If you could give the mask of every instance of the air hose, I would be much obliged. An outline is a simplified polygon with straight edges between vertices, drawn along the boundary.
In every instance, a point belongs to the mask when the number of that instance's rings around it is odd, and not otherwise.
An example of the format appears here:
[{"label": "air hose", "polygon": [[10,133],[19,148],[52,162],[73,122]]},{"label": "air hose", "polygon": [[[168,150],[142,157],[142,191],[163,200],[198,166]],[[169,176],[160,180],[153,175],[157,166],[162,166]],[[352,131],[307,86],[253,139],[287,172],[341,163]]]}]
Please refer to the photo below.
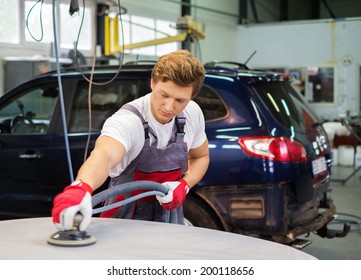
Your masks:
[{"label": "air hose", "polygon": [[[107,189],[96,194],[92,198],[93,214],[97,214],[114,208],[119,207],[145,197],[157,195],[164,196],[168,193],[169,189],[160,183],[149,181],[140,180],[121,184],[115,186]],[[149,189],[149,191],[130,197],[118,202],[108,205],[96,208],[93,208],[100,203],[111,197],[124,193],[136,190],[142,190],[144,189]],[[170,211],[166,210],[166,215],[165,222],[178,224],[178,217],[176,211]]]},{"label": "air hose", "polygon": [[[93,209],[92,213],[95,214],[121,206],[141,198],[155,195],[164,196],[168,193],[169,189],[162,184],[150,181],[135,181],[133,182],[123,183],[107,189],[96,194],[92,198],[92,205]],[[76,215],[74,219],[74,226],[72,230],[58,231],[56,232],[49,237],[47,241],[51,245],[68,247],[83,246],[94,244],[96,240],[92,235],[88,234],[84,231],[80,231],[78,226],[82,218],[82,215]],[[127,198],[122,201],[98,208],[93,208],[108,198],[124,193],[128,193],[133,190],[141,190],[145,189],[149,191]],[[178,224],[178,216],[176,211],[169,211],[165,210],[165,222]]]}]

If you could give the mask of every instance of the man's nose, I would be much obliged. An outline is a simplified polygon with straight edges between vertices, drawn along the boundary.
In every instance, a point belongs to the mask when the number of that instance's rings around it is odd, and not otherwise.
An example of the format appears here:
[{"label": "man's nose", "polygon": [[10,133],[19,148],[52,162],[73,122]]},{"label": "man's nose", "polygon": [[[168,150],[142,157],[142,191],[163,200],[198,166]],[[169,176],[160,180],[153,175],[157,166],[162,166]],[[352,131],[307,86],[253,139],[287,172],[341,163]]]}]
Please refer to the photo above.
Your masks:
[{"label": "man's nose", "polygon": [[169,98],[167,98],[165,104],[165,109],[168,111],[172,111],[174,107],[174,103],[175,101],[173,99]]}]

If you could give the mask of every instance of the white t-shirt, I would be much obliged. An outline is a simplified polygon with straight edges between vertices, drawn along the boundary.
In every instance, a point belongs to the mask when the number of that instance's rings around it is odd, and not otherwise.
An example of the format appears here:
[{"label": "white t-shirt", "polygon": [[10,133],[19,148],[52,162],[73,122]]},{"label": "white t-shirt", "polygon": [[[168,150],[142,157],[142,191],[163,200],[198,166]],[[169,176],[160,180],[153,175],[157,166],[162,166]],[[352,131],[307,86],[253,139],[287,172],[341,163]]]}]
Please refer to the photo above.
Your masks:
[{"label": "white t-shirt", "polygon": [[[105,135],[113,138],[123,144],[126,150],[125,158],[114,168],[110,172],[110,177],[117,177],[128,166],[131,161],[135,159],[142,149],[144,144],[145,137],[143,124],[138,116],[126,109],[119,109],[114,115],[107,119],[103,126],[100,137]],[[203,144],[206,139],[204,117],[199,105],[193,101],[190,101],[183,112],[186,118],[185,133],[184,140],[187,144],[188,150],[196,148]],[[174,119],[170,122],[164,125],[159,123],[152,115],[150,107],[150,97],[151,93],[146,95],[131,102],[130,104],[137,108],[149,125],[154,131],[158,140],[157,149],[165,149],[170,139],[174,123]],[[150,133],[150,141],[154,142],[153,136]]]}]

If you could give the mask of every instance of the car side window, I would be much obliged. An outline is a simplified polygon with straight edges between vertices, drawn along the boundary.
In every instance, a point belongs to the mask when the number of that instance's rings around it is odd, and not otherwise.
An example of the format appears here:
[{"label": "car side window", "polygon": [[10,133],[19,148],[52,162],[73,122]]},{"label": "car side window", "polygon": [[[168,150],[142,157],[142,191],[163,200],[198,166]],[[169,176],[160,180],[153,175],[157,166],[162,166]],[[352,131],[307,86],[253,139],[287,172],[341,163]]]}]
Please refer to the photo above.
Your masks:
[{"label": "car side window", "polygon": [[213,89],[208,86],[204,85],[201,89],[197,96],[193,99],[201,108],[205,118],[205,121],[209,121],[218,119],[223,118],[227,116],[227,108],[224,103],[223,101]]},{"label": "car side window", "polygon": [[295,91],[292,87],[285,83],[258,83],[254,85],[259,95],[265,103],[275,119],[285,126],[293,129],[298,132],[305,133],[310,130],[314,130],[312,126],[317,120],[316,114],[312,110],[302,99],[301,95]]},{"label": "car side window", "polygon": [[107,84],[102,84],[102,81],[97,81],[98,85],[94,84],[91,91],[91,110],[89,113],[89,84],[86,82],[80,82],[75,94],[72,106],[70,119],[69,132],[73,133],[80,132],[89,132],[89,117],[91,114],[91,131],[96,133],[100,131],[106,119],[116,112],[122,105],[131,101],[138,97],[140,93],[140,88],[141,80],[117,80]]},{"label": "car side window", "polygon": [[53,85],[42,85],[44,86],[29,89],[19,96],[13,97],[2,105],[0,109],[0,133],[5,134],[46,134],[48,129],[51,118],[58,98],[58,88]]}]

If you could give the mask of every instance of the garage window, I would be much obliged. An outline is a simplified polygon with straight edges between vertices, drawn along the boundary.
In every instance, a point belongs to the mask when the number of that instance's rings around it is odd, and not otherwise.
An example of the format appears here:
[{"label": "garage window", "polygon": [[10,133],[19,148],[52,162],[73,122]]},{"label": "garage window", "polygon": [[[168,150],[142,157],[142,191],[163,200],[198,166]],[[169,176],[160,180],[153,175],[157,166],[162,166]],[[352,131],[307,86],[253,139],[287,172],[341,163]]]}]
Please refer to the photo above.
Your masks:
[{"label": "garage window", "polygon": [[[43,49],[48,44],[54,42],[53,27],[53,17],[52,19],[53,8],[52,1],[26,0],[15,0],[11,1],[7,0],[0,0],[0,43],[15,44],[22,46],[27,46],[31,45],[36,48]],[[72,16],[69,13],[69,0],[60,0],[55,2],[57,15],[57,32],[60,38],[60,48],[65,49],[73,49],[74,43],[77,39],[82,20],[83,6],[82,4],[79,5],[80,11]],[[86,0],[85,5],[84,21],[81,28],[82,32],[79,38],[78,48],[82,50],[91,50],[94,33],[95,19],[93,19],[95,7],[94,1]]]},{"label": "garage window", "polygon": [[[177,23],[173,22],[164,20],[133,15],[126,15],[122,15],[122,21],[123,25],[122,30],[119,30],[119,44],[122,45],[123,43],[121,40],[124,38],[124,43],[125,45],[138,43],[146,41],[150,41],[176,35],[178,31],[174,28]],[[172,43],[160,44],[156,44],[152,46],[144,47],[130,50],[130,54],[135,54],[151,56],[159,56],[165,53],[169,53],[178,49],[178,42],[170,42]],[[120,33],[123,32],[123,35]]]},{"label": "garage window", "polygon": [[20,29],[19,14],[20,12],[19,1],[11,1],[11,5],[8,0],[0,0],[0,7],[1,5],[0,14],[0,42],[6,43],[17,44],[20,42]]}]

